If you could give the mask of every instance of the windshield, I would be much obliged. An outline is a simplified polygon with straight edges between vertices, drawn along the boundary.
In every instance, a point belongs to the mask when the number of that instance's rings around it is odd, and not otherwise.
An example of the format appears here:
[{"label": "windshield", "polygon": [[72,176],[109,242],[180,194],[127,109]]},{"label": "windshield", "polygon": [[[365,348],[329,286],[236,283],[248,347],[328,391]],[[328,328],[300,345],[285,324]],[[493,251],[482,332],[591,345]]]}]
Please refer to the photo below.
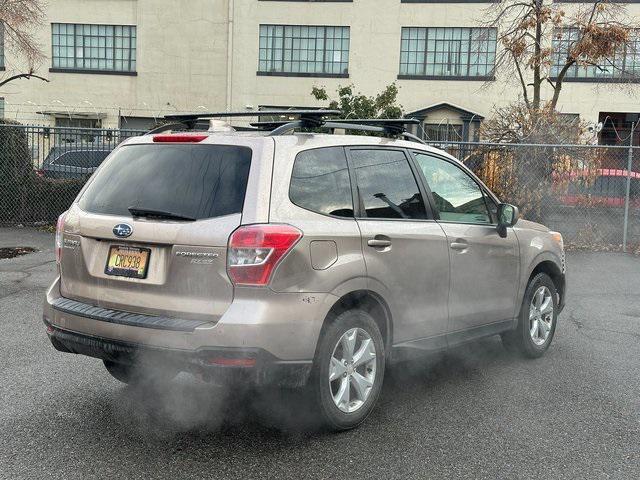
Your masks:
[{"label": "windshield", "polygon": [[167,212],[189,218],[202,219],[222,216],[241,212],[244,200],[252,153],[250,148],[225,145],[150,145],[125,145],[113,155],[95,177],[79,201],[79,205],[83,210],[94,213],[131,216],[130,208]]}]

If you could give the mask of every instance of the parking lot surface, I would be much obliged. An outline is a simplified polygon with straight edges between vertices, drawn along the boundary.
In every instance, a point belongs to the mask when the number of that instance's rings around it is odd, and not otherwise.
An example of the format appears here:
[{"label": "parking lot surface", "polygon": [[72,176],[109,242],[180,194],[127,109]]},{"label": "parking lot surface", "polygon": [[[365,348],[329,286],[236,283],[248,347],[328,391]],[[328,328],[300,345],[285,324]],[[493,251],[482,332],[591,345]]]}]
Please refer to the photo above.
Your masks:
[{"label": "parking lot surface", "polygon": [[149,391],[123,386],[109,376],[99,360],[56,352],[48,341],[40,315],[45,289],[55,275],[52,235],[30,229],[0,229],[0,246],[35,246],[38,252],[0,262],[0,478],[175,478],[325,479],[334,478],[428,479],[432,478],[640,478],[640,257],[614,253],[569,253],[569,295],[551,348],[544,358],[528,361],[507,353],[495,337],[445,353],[394,367],[386,380],[381,401],[367,421],[356,430],[338,434],[318,432],[304,396],[277,392],[245,393],[227,391],[183,375],[166,388]]}]

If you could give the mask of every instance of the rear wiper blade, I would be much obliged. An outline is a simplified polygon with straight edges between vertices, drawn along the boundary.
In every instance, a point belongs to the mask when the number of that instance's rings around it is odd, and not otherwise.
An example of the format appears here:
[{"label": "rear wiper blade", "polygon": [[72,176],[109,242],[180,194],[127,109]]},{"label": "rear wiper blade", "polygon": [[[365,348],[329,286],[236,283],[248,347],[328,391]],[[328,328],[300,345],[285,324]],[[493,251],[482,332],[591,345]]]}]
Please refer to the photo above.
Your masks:
[{"label": "rear wiper blade", "polygon": [[134,216],[139,217],[150,217],[164,219],[168,219],[190,221],[196,221],[196,218],[170,212],[166,211],[136,207],[132,207],[128,207],[129,212]]}]

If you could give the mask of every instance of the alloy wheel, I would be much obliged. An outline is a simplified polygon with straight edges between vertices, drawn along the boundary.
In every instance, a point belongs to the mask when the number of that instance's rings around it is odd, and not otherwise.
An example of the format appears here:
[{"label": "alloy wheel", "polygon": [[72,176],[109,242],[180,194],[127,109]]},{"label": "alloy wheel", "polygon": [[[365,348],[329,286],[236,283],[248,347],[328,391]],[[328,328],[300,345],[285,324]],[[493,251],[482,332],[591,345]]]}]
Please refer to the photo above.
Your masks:
[{"label": "alloy wheel", "polygon": [[531,301],[529,316],[529,330],[532,341],[538,346],[544,345],[550,334],[552,327],[554,308],[552,295],[548,287],[544,286],[540,286],[536,291]]},{"label": "alloy wheel", "polygon": [[376,350],[374,342],[370,335],[363,328],[352,328],[345,332],[335,345],[330,361],[329,376],[329,386],[331,395],[335,404],[342,412],[353,413],[362,407],[372,391],[376,376]]}]

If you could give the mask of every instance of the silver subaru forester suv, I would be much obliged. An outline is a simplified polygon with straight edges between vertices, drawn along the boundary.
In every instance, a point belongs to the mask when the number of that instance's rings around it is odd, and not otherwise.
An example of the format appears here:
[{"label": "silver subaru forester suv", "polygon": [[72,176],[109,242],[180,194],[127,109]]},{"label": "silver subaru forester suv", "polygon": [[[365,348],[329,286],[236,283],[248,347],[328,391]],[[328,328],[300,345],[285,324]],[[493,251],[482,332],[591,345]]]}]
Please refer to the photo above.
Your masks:
[{"label": "silver subaru forester suv", "polygon": [[184,370],[211,382],[245,382],[255,385],[306,386],[324,423],[332,429],[350,429],[366,419],[379,397],[386,365],[416,352],[445,349],[477,338],[499,334],[505,346],[529,357],[541,356],[551,343],[565,298],[565,267],[562,236],[541,225],[518,218],[517,208],[501,202],[461,162],[444,152],[416,142],[383,137],[298,133],[280,135],[246,132],[166,132],[127,139],[108,157],[58,222],[56,241],[58,276],[47,293],[43,316],[51,341],[57,350],[100,358],[110,374],[125,384],[158,377],[167,380]]}]

